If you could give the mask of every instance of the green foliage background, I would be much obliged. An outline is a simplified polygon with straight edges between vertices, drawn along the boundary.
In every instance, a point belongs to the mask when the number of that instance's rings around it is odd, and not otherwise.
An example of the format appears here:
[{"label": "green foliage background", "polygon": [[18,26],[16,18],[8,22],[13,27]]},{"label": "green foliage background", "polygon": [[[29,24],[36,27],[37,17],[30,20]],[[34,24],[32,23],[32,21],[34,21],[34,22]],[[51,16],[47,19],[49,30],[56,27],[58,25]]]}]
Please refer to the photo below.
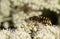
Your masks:
[{"label": "green foliage background", "polygon": [[58,2],[59,6],[60,4],[60,0]]}]

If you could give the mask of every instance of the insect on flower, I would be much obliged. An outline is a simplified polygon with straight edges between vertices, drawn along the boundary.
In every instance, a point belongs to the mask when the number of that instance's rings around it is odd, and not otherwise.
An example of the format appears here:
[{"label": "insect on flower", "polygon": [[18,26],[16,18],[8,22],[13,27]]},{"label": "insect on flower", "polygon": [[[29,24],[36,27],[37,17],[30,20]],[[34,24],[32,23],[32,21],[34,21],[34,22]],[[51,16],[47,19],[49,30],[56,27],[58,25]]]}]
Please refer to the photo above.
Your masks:
[{"label": "insect on flower", "polygon": [[34,17],[30,17],[29,20],[36,24],[36,22],[45,24],[52,25],[52,23],[50,19],[46,17],[40,16],[32,16]]}]

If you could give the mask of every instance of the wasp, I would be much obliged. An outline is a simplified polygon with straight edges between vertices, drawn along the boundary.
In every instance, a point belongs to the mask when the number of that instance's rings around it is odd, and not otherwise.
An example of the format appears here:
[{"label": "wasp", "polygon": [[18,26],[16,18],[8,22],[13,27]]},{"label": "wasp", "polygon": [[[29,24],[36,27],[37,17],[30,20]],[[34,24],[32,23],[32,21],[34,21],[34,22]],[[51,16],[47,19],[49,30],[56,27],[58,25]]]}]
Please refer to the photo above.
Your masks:
[{"label": "wasp", "polygon": [[50,19],[46,17],[40,16],[41,15],[37,16],[34,16],[29,18],[30,22],[32,21],[33,23],[37,23],[36,22],[45,24],[52,25],[52,23]]}]

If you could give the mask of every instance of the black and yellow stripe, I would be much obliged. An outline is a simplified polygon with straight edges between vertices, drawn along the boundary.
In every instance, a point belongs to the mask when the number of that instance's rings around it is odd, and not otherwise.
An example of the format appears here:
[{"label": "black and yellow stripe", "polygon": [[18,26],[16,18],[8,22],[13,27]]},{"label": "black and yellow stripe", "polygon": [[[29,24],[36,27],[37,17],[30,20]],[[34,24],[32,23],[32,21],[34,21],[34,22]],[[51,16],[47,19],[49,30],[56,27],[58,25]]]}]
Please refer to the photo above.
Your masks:
[{"label": "black and yellow stripe", "polygon": [[49,18],[41,16],[32,16],[34,17],[30,17],[29,20],[35,22],[33,21],[37,22],[50,25],[52,24],[51,20]]}]

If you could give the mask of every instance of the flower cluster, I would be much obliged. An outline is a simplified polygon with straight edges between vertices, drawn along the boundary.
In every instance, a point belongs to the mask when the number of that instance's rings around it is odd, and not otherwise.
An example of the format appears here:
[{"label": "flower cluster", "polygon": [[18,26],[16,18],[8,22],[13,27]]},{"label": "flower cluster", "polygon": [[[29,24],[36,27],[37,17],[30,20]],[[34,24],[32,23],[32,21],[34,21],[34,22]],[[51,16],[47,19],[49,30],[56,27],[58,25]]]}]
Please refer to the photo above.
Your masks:
[{"label": "flower cluster", "polygon": [[[49,9],[52,11],[54,11],[58,13],[59,13],[60,6],[58,4],[58,0],[1,0],[1,5],[0,3],[1,7],[0,10],[1,8],[0,13],[0,39],[60,39],[59,36],[60,38],[60,33],[58,28],[53,25],[46,25],[48,24],[45,25],[41,23],[40,23],[37,25],[36,26],[33,22],[31,23],[32,22],[28,20],[29,17],[41,15],[42,13],[41,9],[42,11],[44,8]],[[16,29],[13,28],[16,27]],[[2,30],[2,28],[3,28],[3,29]]]},{"label": "flower cluster", "polygon": [[48,25],[45,26],[41,24],[40,25],[38,28],[38,30],[35,34],[34,39],[60,39],[59,36],[60,36],[59,33],[59,29],[55,26],[53,24],[53,27]]},{"label": "flower cluster", "polygon": [[52,11],[59,13],[60,5],[58,4],[58,0],[24,0],[26,1],[22,0],[12,0],[14,5],[16,6],[16,5],[20,7],[25,6],[23,5],[27,4],[27,7],[31,7],[34,11],[35,8],[35,10],[39,10],[39,9],[43,10],[44,8],[49,9]]},{"label": "flower cluster", "polygon": [[26,32],[22,30],[14,30],[16,31],[8,30],[1,30],[0,33],[0,39],[31,39],[30,35]]}]

